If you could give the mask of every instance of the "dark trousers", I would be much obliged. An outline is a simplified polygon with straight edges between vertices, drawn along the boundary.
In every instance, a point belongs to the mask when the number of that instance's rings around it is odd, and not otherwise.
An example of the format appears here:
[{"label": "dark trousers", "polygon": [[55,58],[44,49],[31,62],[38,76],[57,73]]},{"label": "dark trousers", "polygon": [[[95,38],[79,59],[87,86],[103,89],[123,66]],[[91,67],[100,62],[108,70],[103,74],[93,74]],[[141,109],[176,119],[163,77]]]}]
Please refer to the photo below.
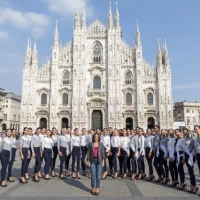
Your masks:
[{"label": "dark trousers", "polygon": [[132,174],[136,174],[137,172],[137,165],[136,158],[134,156],[135,154],[136,153],[131,150],[130,152],[131,160],[132,170]]},{"label": "dark trousers", "polygon": [[200,170],[200,154],[198,154],[200,153],[196,154],[197,160],[198,169]]},{"label": "dark trousers", "polygon": [[120,156],[118,158],[119,166],[119,170],[122,175],[122,168],[123,156],[122,158],[121,153],[120,151]]},{"label": "dark trousers", "polygon": [[63,169],[64,161],[66,160],[67,152],[66,153],[67,149],[67,148],[60,146],[60,149],[59,149],[62,154],[62,156],[59,156],[60,160],[60,174],[63,174]]},{"label": "dark trousers", "polygon": [[188,170],[188,171],[190,178],[190,182],[192,186],[196,186],[196,179],[194,173],[194,166],[190,166],[188,163],[189,156],[186,152],[185,155],[185,159]]},{"label": "dark trousers", "polygon": [[164,156],[164,152],[161,152],[160,155],[160,159],[159,166],[161,174],[164,178],[168,178],[169,176],[169,170],[167,162],[167,160],[165,160]]},{"label": "dark trousers", "polygon": [[144,160],[144,155],[140,155],[140,156],[137,161],[138,165],[138,172],[139,174],[143,174],[144,173],[142,163]]},{"label": "dark trousers", "polygon": [[22,152],[24,159],[22,160],[21,173],[21,177],[25,177],[26,172],[27,174],[28,168],[28,152],[29,148],[22,148]]},{"label": "dark trousers", "polygon": [[104,163],[103,172],[107,172],[107,162],[106,161],[108,152],[106,152],[106,148],[104,148],[105,155],[105,159]]},{"label": "dark trousers", "polygon": [[54,146],[53,149],[53,166],[52,171],[55,171],[55,166],[58,153],[58,149],[57,146]]},{"label": "dark trousers", "polygon": [[120,157],[122,157],[122,165],[124,174],[128,173],[127,172],[127,167],[128,153],[123,149],[121,149],[121,153]]},{"label": "dark trousers", "polygon": [[[111,172],[113,167],[112,164],[112,155],[109,155],[108,157],[109,167],[109,168]],[[111,151],[112,153],[112,150]]]},{"label": "dark trousers", "polygon": [[70,159],[71,157],[71,152],[70,154],[66,156],[65,165],[65,169],[68,170],[69,166]]},{"label": "dark trousers", "polygon": [[82,152],[81,162],[82,170],[86,171],[84,170],[86,170],[85,159],[85,158],[87,154],[87,147],[85,146],[81,146],[81,154]]},{"label": "dark trousers", "polygon": [[5,181],[6,179],[6,172],[9,164],[10,158],[10,151],[6,150],[2,150],[1,155],[1,163],[2,167],[1,172],[1,181]]},{"label": "dark trousers", "polygon": [[127,167],[128,171],[131,171],[131,159],[130,155],[127,159]]},{"label": "dark trousers", "polygon": [[115,173],[117,173],[117,155],[115,154],[117,154],[119,149],[117,147],[113,147],[112,150],[112,165],[114,168]]},{"label": "dark trousers", "polygon": [[45,163],[44,167],[45,175],[49,174],[49,168],[51,167],[52,170],[53,164],[52,153],[52,149],[46,148],[44,148],[44,159]]},{"label": "dark trousers", "polygon": [[142,167],[143,174],[145,174],[145,167],[144,158],[141,163]]},{"label": "dark trousers", "polygon": [[181,163],[183,159],[183,156],[181,156],[180,159],[180,163],[178,165],[178,171],[180,178],[181,183],[184,183],[185,181],[185,176],[184,167],[182,163]]},{"label": "dark trousers", "polygon": [[149,153],[151,149],[150,147],[146,147],[145,151],[146,159],[148,163],[149,171],[149,175],[153,175],[153,167],[152,163],[153,159],[153,153],[151,153],[151,157],[148,156]]},{"label": "dark trousers", "polygon": [[29,158],[27,158],[28,165],[26,173],[28,173],[28,169],[32,156],[32,150],[30,146],[29,150],[29,154],[30,152]]},{"label": "dark trousers", "polygon": [[17,148],[12,148],[12,152],[11,159],[8,166],[8,177],[12,177],[12,169],[16,154],[16,152]]},{"label": "dark trousers", "polygon": [[153,164],[155,168],[158,175],[159,176],[161,176],[161,173],[159,165],[160,161],[160,155],[158,158],[156,155],[156,150],[155,152]]},{"label": "dark trousers", "polygon": [[80,158],[81,148],[77,146],[74,146],[72,150],[72,172],[74,172],[75,164],[76,158],[77,160],[77,172],[81,171],[80,170]]},{"label": "dark trousers", "polygon": [[34,147],[35,159],[34,173],[38,173],[40,171],[41,167],[41,148],[39,147]]},{"label": "dark trousers", "polygon": [[175,158],[173,162],[170,162],[169,160],[169,170],[171,175],[172,181],[177,181],[178,179],[178,171],[176,161],[176,160]]}]

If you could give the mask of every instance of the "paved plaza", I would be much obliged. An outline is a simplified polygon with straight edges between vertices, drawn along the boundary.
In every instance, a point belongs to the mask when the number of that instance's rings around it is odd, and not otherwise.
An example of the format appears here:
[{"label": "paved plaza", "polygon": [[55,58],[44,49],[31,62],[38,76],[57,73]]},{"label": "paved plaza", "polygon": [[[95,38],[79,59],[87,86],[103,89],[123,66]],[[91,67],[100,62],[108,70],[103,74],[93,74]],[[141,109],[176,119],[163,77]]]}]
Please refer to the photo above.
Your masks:
[{"label": "paved plaza", "polygon": [[[57,177],[59,172],[59,159],[57,159],[56,172],[57,176],[49,181],[42,179],[41,178],[39,183],[36,183],[31,180],[25,185],[18,182],[20,174],[21,161],[17,155],[16,160],[14,164],[13,174],[15,178],[15,183],[8,183],[8,186],[6,188],[0,187],[0,200],[38,200],[60,200],[64,199],[75,200],[103,199],[110,200],[115,200],[119,199],[128,200],[147,200],[145,199],[154,200],[173,200],[199,199],[198,194],[189,194],[187,190],[183,191],[179,191],[168,186],[164,186],[160,184],[154,182],[148,183],[150,182],[136,180],[132,181],[129,179],[120,179],[122,178],[114,179],[108,176],[106,180],[101,180],[101,185],[100,192],[99,196],[94,196],[90,194],[91,189],[90,184],[90,179],[83,176],[81,180],[69,178],[62,180]],[[32,176],[33,172],[34,159],[32,159],[30,166],[29,175]],[[200,175],[196,176],[198,186],[200,187]],[[198,175],[198,169],[195,163],[195,174]],[[189,183],[188,174],[186,174],[186,179],[188,185]],[[146,173],[147,171],[147,163],[146,165]]]}]

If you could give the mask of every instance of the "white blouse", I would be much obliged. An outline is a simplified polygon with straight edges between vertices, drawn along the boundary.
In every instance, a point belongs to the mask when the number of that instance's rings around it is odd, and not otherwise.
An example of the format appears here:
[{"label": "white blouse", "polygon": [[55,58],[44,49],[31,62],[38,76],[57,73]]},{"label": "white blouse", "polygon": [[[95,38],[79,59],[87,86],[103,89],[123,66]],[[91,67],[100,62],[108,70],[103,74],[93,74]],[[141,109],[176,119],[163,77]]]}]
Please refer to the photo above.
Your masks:
[{"label": "white blouse", "polygon": [[129,155],[130,151],[129,148],[130,144],[130,140],[129,137],[123,137],[123,135],[120,139],[120,144],[121,148],[127,152]]},{"label": "white blouse", "polygon": [[119,148],[120,146],[121,140],[120,142],[120,137],[118,136],[112,136],[111,139],[111,145],[112,147],[116,147]]},{"label": "white blouse", "polygon": [[106,152],[110,151],[110,144],[111,146],[110,141],[110,136],[106,135],[107,136],[101,135],[101,141],[106,149]]},{"label": "white blouse", "polygon": [[53,138],[49,138],[47,137],[43,139],[42,144],[42,150],[44,150],[44,148],[52,149],[54,145],[54,143],[52,139]]}]

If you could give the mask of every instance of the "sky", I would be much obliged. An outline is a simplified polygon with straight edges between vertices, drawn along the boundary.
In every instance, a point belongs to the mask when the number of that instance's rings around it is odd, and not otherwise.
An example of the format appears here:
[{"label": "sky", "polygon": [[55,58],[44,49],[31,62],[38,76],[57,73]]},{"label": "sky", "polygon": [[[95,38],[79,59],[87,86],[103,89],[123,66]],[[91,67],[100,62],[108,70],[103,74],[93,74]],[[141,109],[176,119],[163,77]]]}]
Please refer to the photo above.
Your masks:
[{"label": "sky", "polygon": [[[120,22],[123,33],[123,38],[128,44],[132,45],[135,37],[136,25],[138,19],[143,49],[143,57],[146,61],[155,65],[156,61],[157,39],[160,38],[160,42],[166,39],[169,53],[172,77],[173,98],[174,102],[187,101],[196,101],[200,102],[200,11],[199,13],[200,4],[200,0],[118,0],[118,5],[120,17]],[[21,95],[22,87],[22,76],[27,40],[29,37],[33,42],[36,37],[39,62],[39,67],[51,58],[51,50],[56,19],[58,22],[59,38],[62,45],[66,44],[73,36],[73,23],[76,4],[76,0],[0,0],[0,88],[4,88],[7,91],[11,91],[17,94]],[[87,19],[87,26],[96,19],[98,19],[107,25],[109,4],[110,1],[104,0],[85,0]],[[80,14],[82,12],[83,0],[77,0]],[[111,0],[113,14],[115,13],[116,1]]]}]

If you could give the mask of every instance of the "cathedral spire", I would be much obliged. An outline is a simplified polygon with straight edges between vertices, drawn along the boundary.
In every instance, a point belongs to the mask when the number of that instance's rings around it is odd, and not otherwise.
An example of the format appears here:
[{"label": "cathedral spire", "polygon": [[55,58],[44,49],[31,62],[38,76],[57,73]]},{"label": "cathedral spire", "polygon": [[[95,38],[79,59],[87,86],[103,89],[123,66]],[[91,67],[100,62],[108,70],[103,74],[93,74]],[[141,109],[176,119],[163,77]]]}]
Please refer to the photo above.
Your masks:
[{"label": "cathedral spire", "polygon": [[108,21],[108,27],[110,30],[113,26],[113,18],[112,14],[111,1],[109,7]]},{"label": "cathedral spire", "polygon": [[157,67],[160,67],[162,64],[162,56],[160,46],[160,42],[158,37],[158,41],[157,54]]},{"label": "cathedral spire", "polygon": [[54,37],[53,46],[56,47],[57,47],[59,43],[58,38],[59,37],[58,32],[57,21],[56,19],[56,24],[54,33]]},{"label": "cathedral spire", "polygon": [[85,29],[86,27],[86,15],[85,6],[85,2],[83,2],[83,6],[82,19],[81,23],[82,29]]},{"label": "cathedral spire", "polygon": [[139,29],[138,20],[136,20],[136,30],[135,43],[136,47],[141,47],[141,40],[140,33]]},{"label": "cathedral spire", "polygon": [[29,65],[31,61],[31,45],[30,40],[28,37],[27,43],[27,47],[25,57],[25,65]]},{"label": "cathedral spire", "polygon": [[37,67],[38,59],[37,49],[36,42],[36,37],[34,40],[34,46],[32,56],[32,65],[35,64],[36,64]]},{"label": "cathedral spire", "polygon": [[78,5],[76,1],[76,9],[74,23],[74,28],[75,30],[79,29],[80,25],[80,19],[79,18]]},{"label": "cathedral spire", "polygon": [[165,65],[169,65],[169,59],[167,47],[166,40],[166,38],[163,43],[162,56],[163,60],[163,64]]},{"label": "cathedral spire", "polygon": [[120,24],[119,13],[118,8],[118,4],[116,1],[116,7],[115,20],[115,26],[116,30],[118,28],[120,28]]}]

